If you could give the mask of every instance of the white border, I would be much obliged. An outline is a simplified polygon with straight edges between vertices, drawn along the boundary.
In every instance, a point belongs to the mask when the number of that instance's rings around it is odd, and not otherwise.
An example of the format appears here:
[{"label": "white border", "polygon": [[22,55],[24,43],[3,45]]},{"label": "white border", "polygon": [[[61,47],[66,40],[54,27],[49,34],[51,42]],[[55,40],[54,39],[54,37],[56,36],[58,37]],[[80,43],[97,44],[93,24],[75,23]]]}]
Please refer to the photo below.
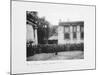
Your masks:
[{"label": "white border", "polygon": [[[42,3],[28,2],[21,2],[13,1],[12,4],[12,59],[11,57],[12,61],[12,74],[23,73],[39,72],[56,71],[71,70],[88,69],[94,69],[95,67],[95,7],[93,6],[84,6],[68,5],[64,5],[67,6],[71,7],[72,6],[76,8],[79,7],[83,9],[87,9],[90,11],[84,11],[88,13],[88,15],[83,16],[85,17],[85,21],[83,22],[85,22],[84,26],[85,24],[84,32],[85,30],[84,48],[85,46],[84,57],[85,57],[84,60],[72,60],[56,61],[37,61],[29,63],[27,63],[26,58],[26,11],[29,10],[33,10],[33,4],[44,4],[48,5],[46,3]],[[51,5],[58,5],[56,4],[48,4]],[[62,4],[61,6],[63,6]]]}]

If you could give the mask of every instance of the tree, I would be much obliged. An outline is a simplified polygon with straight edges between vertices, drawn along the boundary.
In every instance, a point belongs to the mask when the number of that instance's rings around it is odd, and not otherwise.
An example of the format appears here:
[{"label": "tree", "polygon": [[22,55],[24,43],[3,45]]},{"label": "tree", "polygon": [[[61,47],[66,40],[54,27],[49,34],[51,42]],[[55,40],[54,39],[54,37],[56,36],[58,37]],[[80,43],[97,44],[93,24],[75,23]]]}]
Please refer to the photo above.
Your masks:
[{"label": "tree", "polygon": [[40,40],[38,40],[40,44],[44,44],[48,43],[48,39],[49,29],[49,22],[45,20],[45,17],[41,18],[39,18],[39,22],[38,31],[38,39]]},{"label": "tree", "polygon": [[27,23],[30,23],[34,28],[37,27],[38,27],[38,19],[37,12],[35,11],[31,12],[33,11],[27,11],[26,15],[27,14],[26,20],[27,18]]},{"label": "tree", "polygon": [[30,23],[32,25],[33,29],[33,30],[37,28],[38,42],[40,44],[46,44],[48,40],[48,35],[49,37],[48,33],[49,35],[49,22],[45,20],[45,17],[40,18],[37,16],[37,12],[35,11],[27,11],[27,23]]}]

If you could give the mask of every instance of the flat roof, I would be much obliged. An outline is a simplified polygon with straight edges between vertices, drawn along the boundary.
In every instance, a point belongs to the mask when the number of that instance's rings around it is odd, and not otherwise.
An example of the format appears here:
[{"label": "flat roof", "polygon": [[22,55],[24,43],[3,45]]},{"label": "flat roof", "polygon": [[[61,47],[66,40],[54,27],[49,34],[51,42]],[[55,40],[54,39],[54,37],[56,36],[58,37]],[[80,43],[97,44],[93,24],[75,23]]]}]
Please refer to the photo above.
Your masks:
[{"label": "flat roof", "polygon": [[84,25],[84,21],[72,21],[68,22],[59,22],[60,27],[61,26],[65,26],[74,25]]}]

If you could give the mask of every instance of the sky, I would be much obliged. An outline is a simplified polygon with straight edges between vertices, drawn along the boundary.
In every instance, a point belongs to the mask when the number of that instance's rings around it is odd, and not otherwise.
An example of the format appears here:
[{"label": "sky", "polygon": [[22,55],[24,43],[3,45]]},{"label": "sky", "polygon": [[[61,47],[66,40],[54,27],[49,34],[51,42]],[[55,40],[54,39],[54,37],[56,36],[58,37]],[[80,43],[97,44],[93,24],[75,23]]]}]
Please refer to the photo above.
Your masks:
[{"label": "sky", "polygon": [[86,18],[87,15],[88,17],[91,13],[91,7],[87,6],[83,6],[73,5],[69,5],[65,4],[67,5],[59,4],[52,4],[38,3],[33,3],[31,4],[32,8],[31,11],[37,11],[38,12],[38,16],[41,17],[45,17],[47,21],[49,21],[51,25],[59,25],[57,24],[61,21],[63,22],[72,21],[84,21]]}]

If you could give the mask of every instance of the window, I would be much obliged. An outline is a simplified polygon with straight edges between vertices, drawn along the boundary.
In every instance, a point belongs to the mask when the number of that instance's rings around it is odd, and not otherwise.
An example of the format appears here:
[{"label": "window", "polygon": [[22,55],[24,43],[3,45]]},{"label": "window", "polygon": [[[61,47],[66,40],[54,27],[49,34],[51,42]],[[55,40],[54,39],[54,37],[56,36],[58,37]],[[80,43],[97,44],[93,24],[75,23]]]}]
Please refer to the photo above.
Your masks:
[{"label": "window", "polygon": [[77,26],[73,26],[73,39],[77,39]]},{"label": "window", "polygon": [[69,27],[65,27],[64,31],[65,29],[65,33],[68,33],[70,29]]},{"label": "window", "polygon": [[70,33],[69,35],[70,27],[68,26],[67,25],[64,29],[64,38],[66,39],[70,39]]},{"label": "window", "polygon": [[77,26],[73,26],[73,32],[77,32]]},{"label": "window", "polygon": [[82,24],[80,27],[80,32],[81,30],[80,35],[81,35],[80,38],[83,39],[84,39],[84,26]]},{"label": "window", "polygon": [[80,31],[83,32],[84,32],[84,27],[82,26],[80,26]]},{"label": "window", "polygon": [[69,33],[65,33],[64,36],[65,39],[70,39],[70,34]]},{"label": "window", "polygon": [[80,32],[80,25],[77,25],[77,32]]},{"label": "window", "polygon": [[73,39],[77,39],[77,35],[76,32],[73,32]]},{"label": "window", "polygon": [[84,32],[81,32],[81,39],[84,39]]}]

